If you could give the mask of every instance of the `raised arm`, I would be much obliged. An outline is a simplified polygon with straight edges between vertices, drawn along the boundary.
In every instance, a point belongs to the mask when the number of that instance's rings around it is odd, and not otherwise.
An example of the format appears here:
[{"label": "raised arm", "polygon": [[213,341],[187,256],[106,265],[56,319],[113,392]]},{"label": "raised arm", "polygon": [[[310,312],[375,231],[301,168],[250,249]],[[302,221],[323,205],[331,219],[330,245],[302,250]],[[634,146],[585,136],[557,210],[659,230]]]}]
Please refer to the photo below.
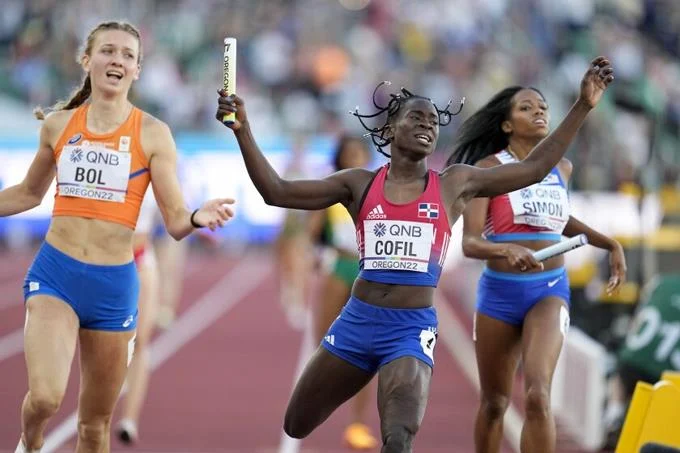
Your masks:
[{"label": "raised arm", "polygon": [[313,180],[288,180],[281,178],[260,150],[254,138],[248,122],[244,103],[242,99],[235,95],[226,96],[223,90],[219,90],[218,107],[216,117],[221,123],[225,114],[236,112],[236,121],[226,126],[233,130],[241,151],[249,175],[255,186],[267,204],[287,208],[313,210],[324,209],[338,202],[348,205],[352,200],[351,181],[367,171],[359,169],[350,169],[337,172],[323,179]]},{"label": "raised arm", "polygon": [[52,144],[52,140],[59,125],[58,114],[53,113],[46,118],[41,127],[38,150],[23,180],[18,184],[6,188],[0,192],[0,217],[9,216],[29,210],[39,205],[55,176],[56,166]]},{"label": "raised arm", "polygon": [[477,196],[489,197],[514,191],[541,181],[560,160],[564,155],[568,147],[588,114],[598,103],[607,87],[614,79],[613,70],[608,59],[604,57],[598,57],[592,61],[590,67],[582,79],[579,97],[559,126],[528,155],[522,162],[507,164],[485,169],[468,166],[456,170],[464,182],[463,193],[470,198]]},{"label": "raised arm", "polygon": [[207,227],[213,230],[220,227],[233,216],[233,211],[224,205],[234,203],[233,199],[227,198],[210,200],[204,203],[201,208],[193,212],[188,209],[181,191],[177,173],[177,155],[175,143],[170,130],[166,124],[152,117],[146,117],[144,124],[142,139],[144,149],[148,150],[151,179],[153,191],[167,230],[174,239],[179,240],[190,234],[197,227]]}]

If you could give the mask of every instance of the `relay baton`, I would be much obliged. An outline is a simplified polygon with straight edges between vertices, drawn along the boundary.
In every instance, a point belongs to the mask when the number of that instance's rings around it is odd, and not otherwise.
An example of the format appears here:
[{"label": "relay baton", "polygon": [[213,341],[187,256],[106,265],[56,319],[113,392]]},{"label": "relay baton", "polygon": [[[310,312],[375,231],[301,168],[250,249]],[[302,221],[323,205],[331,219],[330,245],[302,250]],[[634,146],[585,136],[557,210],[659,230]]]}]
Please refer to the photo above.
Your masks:
[{"label": "relay baton", "polygon": [[588,240],[586,234],[580,234],[569,239],[544,248],[534,252],[533,257],[540,262],[578,248],[587,244]]},{"label": "relay baton", "polygon": [[[224,39],[224,51],[223,74],[223,88],[228,96],[235,93],[236,75],[237,42],[236,38],[228,37]],[[228,124],[233,124],[235,120],[235,113],[231,113],[223,116],[223,123]]]}]

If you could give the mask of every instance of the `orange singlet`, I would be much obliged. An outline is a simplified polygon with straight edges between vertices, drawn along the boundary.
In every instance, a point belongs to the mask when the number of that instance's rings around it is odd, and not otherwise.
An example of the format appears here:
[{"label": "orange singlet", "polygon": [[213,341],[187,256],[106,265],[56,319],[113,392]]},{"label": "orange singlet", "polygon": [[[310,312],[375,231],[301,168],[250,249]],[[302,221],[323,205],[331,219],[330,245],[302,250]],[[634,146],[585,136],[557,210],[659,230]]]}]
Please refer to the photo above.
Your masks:
[{"label": "orange singlet", "polygon": [[57,187],[53,212],[53,216],[75,216],[110,221],[135,229],[142,201],[150,181],[148,162],[141,145],[141,128],[143,112],[134,107],[127,119],[116,131],[105,134],[96,134],[87,130],[86,120],[89,103],[76,109],[55,146],[55,160],[57,164]]}]

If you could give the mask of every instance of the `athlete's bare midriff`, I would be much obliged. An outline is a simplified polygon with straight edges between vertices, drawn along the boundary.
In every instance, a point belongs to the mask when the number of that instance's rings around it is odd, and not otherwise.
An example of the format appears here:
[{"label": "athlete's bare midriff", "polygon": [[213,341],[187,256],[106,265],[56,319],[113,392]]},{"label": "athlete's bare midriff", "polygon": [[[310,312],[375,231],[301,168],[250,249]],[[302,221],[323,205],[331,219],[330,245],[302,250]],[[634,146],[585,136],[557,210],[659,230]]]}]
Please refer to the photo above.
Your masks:
[{"label": "athlete's bare midriff", "polygon": [[108,265],[120,265],[130,263],[133,259],[133,230],[125,226],[107,221],[71,216],[55,216],[52,220],[45,240],[57,249],[75,259],[89,264]]},{"label": "athlete's bare midriff", "polygon": [[357,278],[353,286],[352,295],[363,302],[373,305],[388,308],[403,308],[407,309],[422,308],[426,308],[433,305],[434,288],[429,286],[411,286],[373,282],[365,280],[361,278]]}]

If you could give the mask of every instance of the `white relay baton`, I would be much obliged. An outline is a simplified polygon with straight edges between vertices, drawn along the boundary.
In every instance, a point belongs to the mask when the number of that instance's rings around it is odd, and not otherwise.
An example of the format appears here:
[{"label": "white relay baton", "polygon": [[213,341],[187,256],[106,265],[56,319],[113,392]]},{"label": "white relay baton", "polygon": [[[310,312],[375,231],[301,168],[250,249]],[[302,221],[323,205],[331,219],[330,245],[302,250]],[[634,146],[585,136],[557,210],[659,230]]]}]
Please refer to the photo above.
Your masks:
[{"label": "white relay baton", "polygon": [[572,250],[588,244],[588,240],[586,234],[579,234],[579,235],[534,252],[533,257],[538,261],[544,261],[548,259],[565,253]]}]

